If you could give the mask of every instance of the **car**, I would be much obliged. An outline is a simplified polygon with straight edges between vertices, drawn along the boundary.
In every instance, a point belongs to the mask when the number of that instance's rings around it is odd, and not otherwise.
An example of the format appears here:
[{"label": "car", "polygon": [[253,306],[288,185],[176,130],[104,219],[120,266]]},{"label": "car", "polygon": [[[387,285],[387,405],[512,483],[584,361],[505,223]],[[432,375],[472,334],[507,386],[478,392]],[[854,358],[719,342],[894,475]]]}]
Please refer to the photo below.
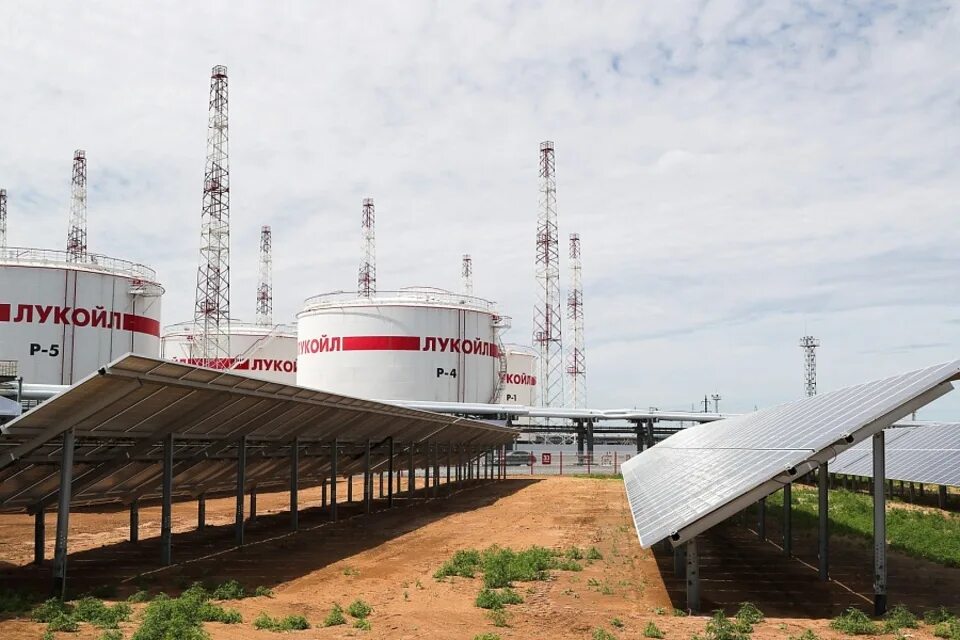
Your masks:
[{"label": "car", "polygon": [[531,451],[514,450],[512,451],[507,451],[504,457],[504,464],[508,466],[519,466],[532,464],[533,456]]}]

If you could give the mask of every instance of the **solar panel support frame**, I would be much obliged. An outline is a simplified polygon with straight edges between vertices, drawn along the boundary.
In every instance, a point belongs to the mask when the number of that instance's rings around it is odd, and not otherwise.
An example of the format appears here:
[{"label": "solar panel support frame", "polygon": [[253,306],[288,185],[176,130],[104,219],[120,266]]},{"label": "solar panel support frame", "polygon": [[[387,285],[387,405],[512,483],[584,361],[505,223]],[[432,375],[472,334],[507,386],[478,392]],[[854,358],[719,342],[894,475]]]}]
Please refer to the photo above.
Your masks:
[{"label": "solar panel support frame", "polygon": [[701,604],[701,592],[699,558],[698,539],[695,536],[686,542],[685,549],[686,571],[685,569],[687,607],[691,613],[695,614],[700,612]]},{"label": "solar panel support frame", "polygon": [[53,576],[54,580],[53,586],[54,594],[62,600],[66,598],[66,587],[69,522],[71,490],[73,473],[73,465],[75,442],[75,429],[71,427],[63,432],[63,442],[61,458],[59,502],[58,506]]},{"label": "solar panel support frame", "polygon": [[[670,535],[669,539],[674,546],[682,544],[722,522],[761,499],[777,491],[786,484],[799,478],[861,441],[890,426],[897,421],[950,392],[954,387],[947,381],[937,385],[861,428],[822,450],[811,454],[808,459],[744,493],[734,499]],[[864,436],[858,439],[857,434]]]},{"label": "solar panel support frame", "polygon": [[874,544],[874,611],[877,616],[883,615],[887,608],[887,570],[886,547],[885,474],[885,445],[884,432],[881,430],[873,435],[873,486],[874,528],[873,532]]},{"label": "solar panel support frame", "polygon": [[290,527],[291,531],[297,531],[299,527],[299,512],[298,501],[299,479],[299,438],[297,435],[291,443],[289,501],[290,509]]},{"label": "solar panel support frame", "polygon": [[818,576],[821,581],[829,581],[829,537],[830,533],[829,524],[829,462],[823,462],[817,471],[818,499]]}]

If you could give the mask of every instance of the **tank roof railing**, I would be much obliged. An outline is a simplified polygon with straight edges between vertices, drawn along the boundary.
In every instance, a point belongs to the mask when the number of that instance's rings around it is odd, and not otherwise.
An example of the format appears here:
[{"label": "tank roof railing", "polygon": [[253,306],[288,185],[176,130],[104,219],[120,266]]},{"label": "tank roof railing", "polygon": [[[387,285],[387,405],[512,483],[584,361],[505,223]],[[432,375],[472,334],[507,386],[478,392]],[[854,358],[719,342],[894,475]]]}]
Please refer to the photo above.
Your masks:
[{"label": "tank roof railing", "polygon": [[[246,322],[234,319],[230,319],[229,324],[231,329],[251,330],[256,329],[261,329],[267,332],[296,333],[296,325],[292,323],[274,323],[270,325],[261,325],[254,322]],[[163,330],[164,334],[180,330],[190,330],[197,325],[193,319],[187,321],[166,325]]]},{"label": "tank roof railing", "polygon": [[393,291],[379,291],[369,298],[359,295],[355,292],[339,291],[320,294],[307,298],[304,303],[304,309],[344,306],[363,306],[381,304],[401,304],[410,303],[429,304],[446,306],[467,307],[490,313],[495,313],[495,303],[489,300],[474,296],[439,289],[427,288],[407,288]]},{"label": "tank roof railing", "polygon": [[8,246],[0,248],[0,264],[14,264],[26,266],[81,268],[92,271],[132,277],[156,283],[157,277],[155,270],[142,264],[97,254],[87,253],[83,262],[70,261],[68,252],[60,250]]}]

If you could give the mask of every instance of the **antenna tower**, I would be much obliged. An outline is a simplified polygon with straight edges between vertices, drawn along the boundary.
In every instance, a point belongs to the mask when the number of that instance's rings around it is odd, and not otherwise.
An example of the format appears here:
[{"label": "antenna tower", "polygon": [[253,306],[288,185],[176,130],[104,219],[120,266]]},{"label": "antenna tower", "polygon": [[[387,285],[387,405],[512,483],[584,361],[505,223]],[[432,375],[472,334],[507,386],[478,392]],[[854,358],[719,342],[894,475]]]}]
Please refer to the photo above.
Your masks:
[{"label": "antenna tower", "polygon": [[820,346],[820,340],[812,336],[805,336],[800,339],[799,346],[803,349],[804,353],[805,391],[807,396],[810,397],[817,395],[816,354],[816,348]]},{"label": "antenna tower", "polygon": [[67,241],[67,258],[69,262],[85,262],[87,252],[87,164],[84,150],[79,149],[74,152],[71,188],[71,207]]},{"label": "antenna tower", "polygon": [[0,249],[7,247],[7,194],[6,189],[0,189]]},{"label": "antenna tower", "polygon": [[536,277],[538,285],[538,303],[535,309],[533,341],[538,350],[540,374],[539,379],[541,392],[540,397],[541,406],[559,406],[563,399],[561,320],[559,284],[559,248],[556,203],[555,156],[553,142],[545,141],[540,144],[540,166],[539,170],[540,186],[536,249]]},{"label": "antenna tower", "polygon": [[473,274],[472,257],[468,254],[464,254],[462,258],[462,269],[461,273],[462,281],[462,288],[464,295],[473,296]]},{"label": "antenna tower", "polygon": [[573,336],[573,348],[569,350],[567,372],[570,377],[570,394],[571,408],[582,408],[586,406],[586,380],[584,338],[583,298],[581,274],[582,269],[579,234],[569,234],[569,252],[571,276],[571,282],[567,300],[567,318],[572,322]]},{"label": "antenna tower", "polygon": [[358,294],[364,297],[373,297],[376,293],[376,266],[375,243],[375,210],[373,198],[364,198],[362,205],[362,247],[363,255],[358,274]]},{"label": "antenna tower", "polygon": [[211,75],[207,145],[201,225],[201,244],[195,307],[195,333],[190,355],[204,365],[219,368],[228,367],[230,355],[229,332],[229,303],[230,299],[229,282],[229,200],[230,196],[229,179],[228,90],[227,68],[221,65],[213,66]]},{"label": "antenna tower", "polygon": [[259,264],[259,281],[257,293],[256,324],[263,326],[269,326],[273,325],[272,318],[273,297],[272,286],[272,234],[270,225],[263,225],[261,229]]}]

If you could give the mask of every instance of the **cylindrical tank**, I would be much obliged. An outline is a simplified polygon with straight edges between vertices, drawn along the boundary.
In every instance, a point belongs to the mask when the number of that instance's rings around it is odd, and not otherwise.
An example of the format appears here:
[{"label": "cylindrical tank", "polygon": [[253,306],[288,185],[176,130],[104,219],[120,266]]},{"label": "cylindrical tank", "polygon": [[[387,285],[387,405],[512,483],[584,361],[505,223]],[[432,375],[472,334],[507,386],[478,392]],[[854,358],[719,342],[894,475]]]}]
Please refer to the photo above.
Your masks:
[{"label": "cylindrical tank", "polygon": [[[232,320],[229,329],[231,358],[229,360],[230,368],[252,377],[291,385],[296,384],[297,360],[297,334],[294,326],[283,324],[266,326]],[[190,355],[190,348],[193,343],[195,327],[194,322],[185,322],[165,327],[163,331],[161,353],[163,358],[191,364],[199,364]]]},{"label": "cylindrical tank", "polygon": [[298,314],[298,385],[367,399],[453,402],[491,402],[495,399],[500,360],[497,333],[506,320],[496,312],[492,301],[437,289],[410,288],[398,291],[380,292],[369,298],[342,292],[320,295],[306,300],[304,310]]},{"label": "cylindrical tank", "polygon": [[159,356],[161,300],[163,291],[153,270],[143,265],[95,254],[87,254],[83,262],[72,262],[65,251],[12,247],[0,248],[0,360],[16,361],[18,373],[26,383],[47,384],[71,384],[127,352],[154,357]]},{"label": "cylindrical tank", "polygon": [[508,343],[505,348],[506,369],[500,376],[500,392],[498,400],[499,404],[530,406],[535,405],[537,400],[537,352],[530,347]]}]

